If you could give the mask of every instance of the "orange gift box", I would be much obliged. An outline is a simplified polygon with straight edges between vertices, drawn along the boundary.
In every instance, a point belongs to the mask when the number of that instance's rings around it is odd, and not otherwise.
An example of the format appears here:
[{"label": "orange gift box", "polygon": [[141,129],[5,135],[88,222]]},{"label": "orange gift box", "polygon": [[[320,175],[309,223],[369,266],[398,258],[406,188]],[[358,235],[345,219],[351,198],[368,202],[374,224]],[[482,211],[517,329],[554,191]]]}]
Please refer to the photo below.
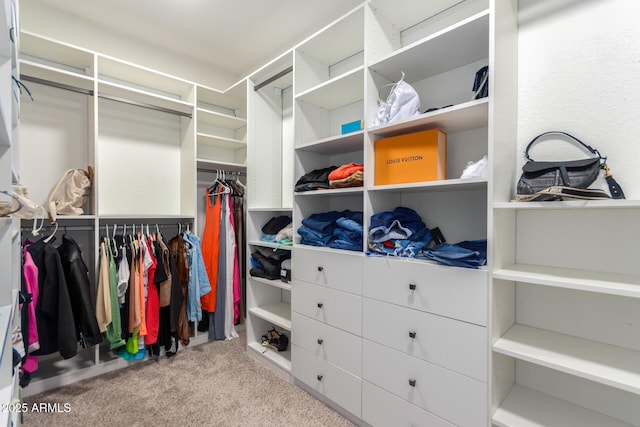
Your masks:
[{"label": "orange gift box", "polygon": [[375,166],[374,181],[375,185],[383,185],[442,180],[446,179],[446,134],[437,129],[430,130],[396,136],[375,141]]}]

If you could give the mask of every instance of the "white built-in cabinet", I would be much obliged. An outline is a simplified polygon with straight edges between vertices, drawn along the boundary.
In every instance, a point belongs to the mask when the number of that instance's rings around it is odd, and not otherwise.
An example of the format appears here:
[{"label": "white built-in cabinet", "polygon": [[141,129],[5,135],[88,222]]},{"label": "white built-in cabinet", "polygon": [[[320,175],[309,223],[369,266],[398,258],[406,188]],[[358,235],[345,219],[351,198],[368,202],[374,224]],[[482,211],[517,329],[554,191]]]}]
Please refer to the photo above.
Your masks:
[{"label": "white built-in cabinet", "polygon": [[[21,399],[18,370],[13,368],[13,332],[20,327],[20,314],[18,298],[20,287],[20,262],[21,258],[19,232],[19,220],[10,216],[0,217],[0,314],[0,404],[4,410],[0,414],[0,426],[20,425],[19,410],[11,410],[12,405],[20,405]],[[19,88],[12,78],[18,78],[18,66],[17,55],[18,47],[17,4],[13,1],[5,0],[0,3],[0,190],[10,192],[19,175],[19,109]],[[8,203],[11,199],[3,194],[2,201]]]}]

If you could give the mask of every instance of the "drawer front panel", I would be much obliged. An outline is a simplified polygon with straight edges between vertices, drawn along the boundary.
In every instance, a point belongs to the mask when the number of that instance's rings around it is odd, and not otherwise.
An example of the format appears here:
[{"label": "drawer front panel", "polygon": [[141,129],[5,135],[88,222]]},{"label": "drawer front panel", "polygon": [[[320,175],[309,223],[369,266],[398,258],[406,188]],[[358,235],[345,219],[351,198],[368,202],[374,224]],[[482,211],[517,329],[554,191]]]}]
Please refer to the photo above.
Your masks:
[{"label": "drawer front panel", "polygon": [[485,327],[448,318],[370,299],[363,298],[363,337],[432,363],[458,372],[484,382],[487,382],[487,332]]},{"label": "drawer front panel", "polygon": [[418,359],[385,346],[363,339],[363,379],[368,381],[448,421],[460,426],[485,426],[487,422],[487,384],[449,370]]},{"label": "drawer front panel", "polygon": [[365,263],[364,274],[363,295],[371,298],[396,304],[485,326],[487,325],[487,271],[443,266],[418,261],[396,260],[385,258],[366,258]]},{"label": "drawer front panel", "polygon": [[358,417],[361,417],[361,379],[354,375],[318,357],[295,345],[292,345],[292,372],[293,376],[326,397]]},{"label": "drawer front panel", "polygon": [[305,315],[320,322],[339,328],[361,337],[362,329],[362,297],[356,295],[298,281],[293,283],[292,288],[292,310]]},{"label": "drawer front panel", "polygon": [[362,339],[360,337],[312,319],[293,311],[292,318],[292,323],[294,331],[292,334],[292,342],[318,357],[328,361],[347,371],[352,373],[357,376],[361,376]]},{"label": "drawer front panel", "polygon": [[342,252],[336,253],[330,253],[313,249],[297,248],[293,251],[292,258],[292,275],[293,279],[328,287],[358,295],[362,295],[362,278],[363,258],[362,254],[350,254]]},{"label": "drawer front panel", "polygon": [[366,381],[362,381],[362,388],[363,392],[362,401],[362,416],[363,420],[374,427],[380,426],[411,427],[455,427],[455,425],[429,412]]}]

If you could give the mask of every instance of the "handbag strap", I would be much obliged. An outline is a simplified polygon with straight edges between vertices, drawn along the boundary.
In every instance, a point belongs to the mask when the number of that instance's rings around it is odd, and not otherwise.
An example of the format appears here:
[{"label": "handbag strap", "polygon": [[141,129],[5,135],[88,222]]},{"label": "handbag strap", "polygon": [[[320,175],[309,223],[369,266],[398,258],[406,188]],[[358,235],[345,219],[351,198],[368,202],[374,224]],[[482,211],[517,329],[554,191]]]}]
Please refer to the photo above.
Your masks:
[{"label": "handbag strap", "polygon": [[524,153],[527,160],[533,161],[529,154],[529,151],[536,141],[537,142],[540,138],[549,135],[561,135],[577,143],[602,160],[602,164],[606,163],[606,157],[602,157],[598,150],[591,147],[583,142],[577,138],[565,132],[559,131],[550,131],[541,134],[532,139],[527,146]]}]

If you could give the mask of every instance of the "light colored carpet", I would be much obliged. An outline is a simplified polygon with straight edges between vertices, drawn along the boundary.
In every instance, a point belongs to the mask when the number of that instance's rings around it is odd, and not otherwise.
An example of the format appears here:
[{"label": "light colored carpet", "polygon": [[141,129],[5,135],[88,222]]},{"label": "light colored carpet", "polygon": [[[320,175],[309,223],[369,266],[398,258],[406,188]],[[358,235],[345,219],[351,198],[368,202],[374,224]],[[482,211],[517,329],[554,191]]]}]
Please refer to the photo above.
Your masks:
[{"label": "light colored carpet", "polygon": [[30,407],[35,403],[59,403],[62,409],[65,403],[70,404],[70,413],[25,413],[23,421],[28,426],[153,426],[352,426],[353,424],[297,386],[289,383],[246,354],[246,333],[241,333],[240,338],[230,341],[217,341],[183,349],[174,357],[168,359],[163,356],[157,361],[140,362],[123,369],[23,399]]}]

